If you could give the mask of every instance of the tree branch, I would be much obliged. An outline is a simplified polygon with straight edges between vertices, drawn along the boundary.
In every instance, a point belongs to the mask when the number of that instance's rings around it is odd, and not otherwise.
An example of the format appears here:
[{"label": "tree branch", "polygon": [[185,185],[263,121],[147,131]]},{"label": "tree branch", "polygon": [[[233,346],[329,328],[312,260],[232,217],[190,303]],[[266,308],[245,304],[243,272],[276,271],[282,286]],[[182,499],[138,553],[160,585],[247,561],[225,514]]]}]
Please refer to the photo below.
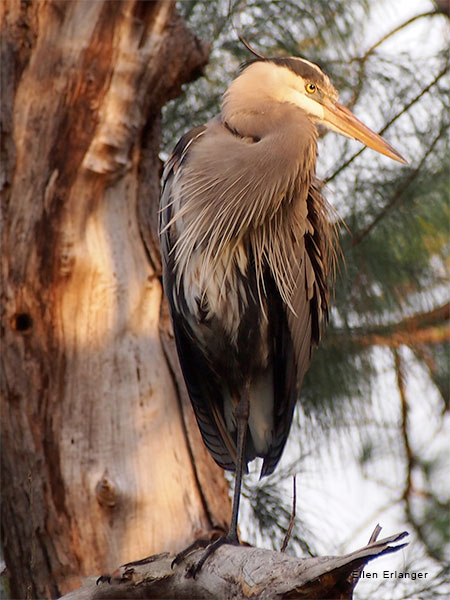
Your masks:
[{"label": "tree branch", "polygon": [[426,17],[433,16],[441,14],[436,10],[419,14],[412,17],[406,21],[396,27],[383,36],[376,42],[365,52],[363,56],[358,58],[355,58],[352,60],[364,63],[367,59],[374,51],[378,47],[388,39],[397,33],[417,20]]},{"label": "tree branch", "polygon": [[447,378],[443,378],[442,382],[437,375],[437,365],[430,348],[422,344],[417,344],[412,349],[417,358],[425,364],[428,370],[430,377],[440,394],[443,402],[442,417],[450,409],[450,383]]},{"label": "tree branch", "polygon": [[405,377],[402,359],[397,347],[393,351],[397,381],[401,405],[401,434],[403,442],[406,464],[406,472],[405,483],[401,499],[404,504],[406,517],[408,521],[414,529],[416,534],[426,549],[430,556],[439,562],[441,558],[435,550],[431,547],[424,530],[423,524],[414,515],[411,502],[412,497],[415,491],[412,480],[412,473],[414,468],[417,464],[410,442],[408,422],[409,418],[409,405],[406,394]]},{"label": "tree branch", "polygon": [[174,569],[171,568],[172,557],[167,552],[121,566],[110,576],[102,576],[96,585],[96,578],[90,578],[83,587],[64,596],[63,600],[87,600],[139,598],[193,598],[212,599],[233,597],[237,600],[256,596],[259,600],[299,598],[317,599],[321,598],[346,600],[351,598],[362,568],[368,562],[382,555],[395,552],[407,544],[392,545],[407,536],[407,531],[377,541],[373,539],[379,532],[377,527],[368,545],[363,548],[340,557],[319,557],[299,559],[282,553],[245,546],[223,545],[211,556],[195,579],[188,576],[190,566],[202,556],[203,550],[196,551]]},{"label": "tree branch", "polygon": [[296,477],[294,474],[293,479],[293,493],[292,512],[291,517],[286,535],[283,542],[280,552],[284,553],[288,545],[291,536],[295,521],[296,513]]},{"label": "tree branch", "polygon": [[407,332],[394,334],[390,337],[386,337],[378,335],[373,335],[358,339],[357,342],[360,346],[385,346],[395,348],[401,346],[414,346],[418,344],[441,344],[450,341],[450,327],[432,327],[420,331],[409,333]]},{"label": "tree branch", "polygon": [[352,109],[358,100],[363,87],[363,83],[366,73],[366,64],[368,59],[379,46],[392,36],[415,21],[425,17],[434,16],[440,13],[437,11],[432,11],[416,15],[398,26],[386,34],[370,47],[362,56],[353,58],[350,62],[359,62],[358,84],[354,90],[352,98],[346,107]]},{"label": "tree branch", "polygon": [[329,343],[339,345],[345,342],[351,342],[360,347],[380,346],[397,347],[402,345],[413,346],[420,344],[431,343],[436,344],[445,342],[450,340],[450,326],[444,324],[450,318],[450,304],[447,303],[431,311],[414,315],[406,318],[396,324],[376,327],[370,329],[356,328],[348,332],[339,332],[334,334]]},{"label": "tree branch", "polygon": [[412,487],[412,472],[415,462],[409,440],[408,425],[408,416],[409,408],[406,395],[405,381],[405,377],[402,360],[398,348],[394,348],[393,352],[396,376],[397,385],[399,393],[401,405],[401,431],[406,461],[406,473],[405,484],[402,496],[402,499],[407,503],[411,493]]}]

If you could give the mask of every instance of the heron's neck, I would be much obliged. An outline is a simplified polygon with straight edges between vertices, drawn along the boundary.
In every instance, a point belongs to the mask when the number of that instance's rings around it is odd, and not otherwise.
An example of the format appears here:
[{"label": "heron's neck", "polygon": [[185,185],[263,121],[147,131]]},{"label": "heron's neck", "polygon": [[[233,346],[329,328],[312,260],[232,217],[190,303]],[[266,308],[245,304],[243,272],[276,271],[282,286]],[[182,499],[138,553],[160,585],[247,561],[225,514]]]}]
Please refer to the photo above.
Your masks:
[{"label": "heron's neck", "polygon": [[243,138],[252,139],[261,143],[262,161],[267,168],[277,169],[273,176],[279,173],[281,177],[286,177],[286,169],[292,174],[296,172],[302,179],[309,179],[314,176],[317,151],[318,132],[316,126],[307,113],[297,106],[287,102],[279,102],[263,96],[257,98],[248,93],[246,100],[231,86],[225,96],[222,108],[222,121],[237,134]]}]

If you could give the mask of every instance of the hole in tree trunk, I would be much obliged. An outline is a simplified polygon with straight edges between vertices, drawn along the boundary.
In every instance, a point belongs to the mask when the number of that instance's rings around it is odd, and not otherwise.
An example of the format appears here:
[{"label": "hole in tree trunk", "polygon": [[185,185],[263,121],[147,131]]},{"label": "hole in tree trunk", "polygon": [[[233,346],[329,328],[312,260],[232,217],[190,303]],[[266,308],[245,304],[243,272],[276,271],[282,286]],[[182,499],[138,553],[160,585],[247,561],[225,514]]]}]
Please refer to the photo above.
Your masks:
[{"label": "hole in tree trunk", "polygon": [[11,320],[11,324],[12,328],[18,332],[23,333],[29,332],[33,325],[33,321],[31,316],[27,313],[18,313],[13,316]]}]

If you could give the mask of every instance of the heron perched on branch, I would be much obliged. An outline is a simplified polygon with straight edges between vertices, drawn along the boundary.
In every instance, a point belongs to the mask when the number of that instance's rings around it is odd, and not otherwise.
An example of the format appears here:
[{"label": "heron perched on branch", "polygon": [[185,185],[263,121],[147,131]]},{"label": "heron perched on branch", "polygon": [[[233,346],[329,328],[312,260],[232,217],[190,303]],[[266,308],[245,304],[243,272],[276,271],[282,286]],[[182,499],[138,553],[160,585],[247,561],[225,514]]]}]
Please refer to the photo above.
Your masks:
[{"label": "heron perched on branch", "polygon": [[224,469],[236,471],[232,518],[228,535],[210,546],[197,566],[221,543],[239,543],[237,529],[242,476],[247,470],[247,463],[257,457],[263,457],[261,476],[270,475],[280,460],[289,432],[302,381],[310,363],[312,348],[319,343],[322,323],[328,316],[330,275],[333,252],[333,230],[315,173],[319,124],[351,138],[399,162],[406,162],[388,143],[362,123],[338,101],[338,93],[319,67],[301,58],[265,58],[259,56],[247,64],[225,93],[220,115],[183,136],[166,163],[160,209],[160,228],[164,289],[167,296],[181,368],[203,440],[215,461]]}]

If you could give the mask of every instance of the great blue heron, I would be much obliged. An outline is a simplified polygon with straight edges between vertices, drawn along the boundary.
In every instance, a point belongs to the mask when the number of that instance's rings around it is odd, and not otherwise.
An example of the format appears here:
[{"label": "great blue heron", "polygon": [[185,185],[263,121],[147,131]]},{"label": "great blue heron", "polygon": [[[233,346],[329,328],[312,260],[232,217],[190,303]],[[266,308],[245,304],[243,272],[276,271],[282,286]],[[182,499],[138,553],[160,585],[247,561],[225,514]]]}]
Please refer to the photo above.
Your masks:
[{"label": "great blue heron", "polygon": [[164,288],[168,300],[181,367],[203,440],[214,459],[224,469],[236,471],[232,516],[228,535],[210,546],[198,564],[197,571],[208,554],[221,543],[239,543],[237,529],[241,482],[248,462],[258,456],[264,459],[260,476],[272,474],[280,458],[287,439],[298,394],[311,358],[312,347],[319,343],[321,324],[328,314],[330,258],[333,252],[333,236],[326,205],[315,176],[319,124],[360,142],[401,163],[406,161],[383,139],[364,125],[338,101],[337,91],[319,67],[301,58],[258,58],[249,62],[224,94],[221,115],[181,137],[166,165],[160,211],[160,228]]}]

